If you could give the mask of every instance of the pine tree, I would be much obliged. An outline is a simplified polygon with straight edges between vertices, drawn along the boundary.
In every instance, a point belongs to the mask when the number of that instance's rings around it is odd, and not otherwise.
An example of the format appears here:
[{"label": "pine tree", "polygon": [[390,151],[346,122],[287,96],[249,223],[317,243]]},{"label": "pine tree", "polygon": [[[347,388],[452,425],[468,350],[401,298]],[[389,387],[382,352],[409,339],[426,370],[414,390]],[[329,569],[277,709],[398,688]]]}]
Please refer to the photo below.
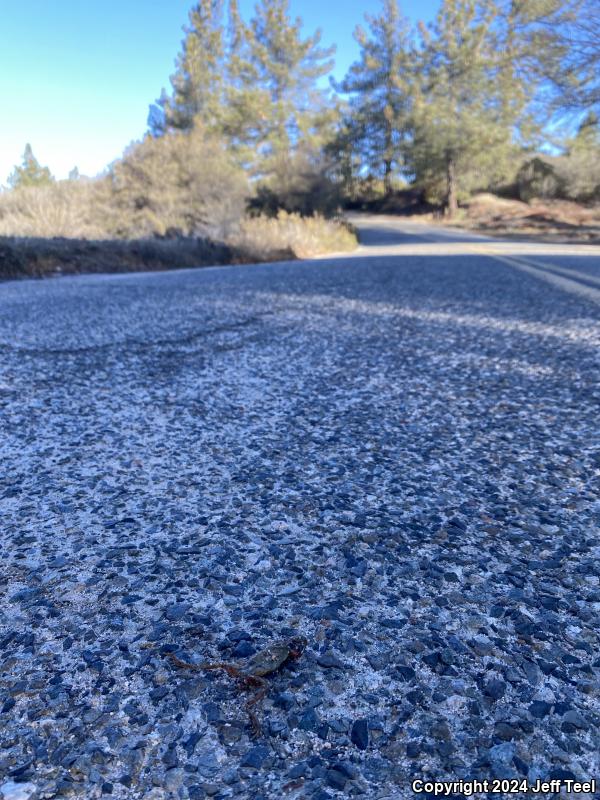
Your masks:
[{"label": "pine tree", "polygon": [[569,49],[564,38],[565,29],[575,17],[575,6],[580,4],[583,0],[486,0],[495,15],[489,33],[496,56],[496,75],[504,95],[504,111],[507,124],[515,125],[526,141],[528,134],[539,134],[548,121],[549,111],[549,87]]},{"label": "pine tree", "polygon": [[359,199],[361,186],[361,172],[365,163],[364,150],[364,131],[358,129],[358,125],[347,104],[343,104],[340,110],[340,117],[337,128],[333,137],[325,146],[324,155],[330,162],[329,174],[347,201],[353,202]]},{"label": "pine tree", "polygon": [[320,31],[303,39],[301,19],[290,19],[289,0],[259,0],[252,20],[247,25],[240,16],[237,0],[228,0],[227,25],[224,19],[224,0],[199,0],[192,10],[175,72],[171,78],[171,93],[163,91],[159,100],[150,109],[148,122],[151,135],[160,137],[173,130],[190,131],[197,123],[208,133],[222,139],[238,163],[254,175],[270,182],[274,191],[283,193],[301,174],[302,182],[308,173],[313,177],[320,169],[322,145],[330,134],[336,110],[328,92],[318,88],[317,81],[332,68],[331,56],[335,48],[320,48]]},{"label": "pine tree", "polygon": [[563,57],[559,74],[571,79],[565,90],[565,81],[556,81],[559,91],[559,104],[578,111],[593,108],[600,113],[600,6],[596,0],[571,0],[571,9],[565,31],[562,35],[562,43]]},{"label": "pine tree", "polygon": [[499,21],[513,22],[514,62],[527,90],[540,89],[540,113],[547,122],[549,114],[579,114],[593,108],[600,109],[600,6],[597,0],[493,0],[500,12]]},{"label": "pine tree", "polygon": [[42,167],[34,156],[31,145],[27,143],[24,151],[21,165],[15,167],[8,179],[8,185],[14,189],[35,186],[45,186],[55,182],[48,167]]},{"label": "pine tree", "polygon": [[264,109],[269,106],[270,98],[268,91],[258,84],[258,74],[253,55],[251,28],[241,18],[237,0],[230,0],[228,11],[228,23],[226,39],[226,58],[225,83],[221,118],[222,122],[222,134],[241,165],[250,170],[255,166],[257,148],[262,136]]},{"label": "pine tree", "polygon": [[435,22],[428,31],[421,27],[423,40],[420,61],[421,79],[415,91],[414,114],[414,136],[411,148],[412,164],[417,183],[442,195],[449,217],[457,212],[459,191],[471,188],[470,183],[489,185],[490,181],[501,176],[511,149],[512,130],[507,121],[507,93],[511,89],[498,80],[498,57],[488,32],[494,20],[495,11],[490,2],[478,3],[474,0],[444,0]]},{"label": "pine tree", "polygon": [[353,64],[345,78],[337,87],[338,91],[352,95],[350,102],[350,115],[346,124],[346,142],[352,140],[363,161],[372,173],[383,176],[385,194],[389,195],[392,189],[392,175],[402,167],[403,159],[402,147],[408,135],[410,126],[411,84],[410,34],[407,21],[401,15],[397,0],[383,0],[383,8],[379,16],[366,15],[369,32],[358,26],[353,34],[361,49],[360,60]]},{"label": "pine tree", "polygon": [[223,0],[199,0],[189,13],[189,24],[184,28],[185,36],[176,64],[176,71],[171,77],[172,95],[168,95],[164,89],[156,103],[150,108],[148,122],[153,135],[161,135],[168,130],[189,130],[193,127],[195,118],[199,120],[207,130],[218,131],[223,104],[224,69]]},{"label": "pine tree", "polygon": [[289,18],[289,0],[260,0],[255,9],[255,15],[251,22],[251,38],[252,58],[256,73],[257,86],[267,94],[270,102],[263,107],[260,121],[261,131],[259,148],[261,155],[261,172],[283,188],[289,179],[295,157],[310,159],[312,153],[319,151],[331,129],[334,114],[328,93],[317,88],[317,81],[331,70],[334,47],[320,48],[321,34],[319,30],[306,38],[301,36],[302,20]]}]

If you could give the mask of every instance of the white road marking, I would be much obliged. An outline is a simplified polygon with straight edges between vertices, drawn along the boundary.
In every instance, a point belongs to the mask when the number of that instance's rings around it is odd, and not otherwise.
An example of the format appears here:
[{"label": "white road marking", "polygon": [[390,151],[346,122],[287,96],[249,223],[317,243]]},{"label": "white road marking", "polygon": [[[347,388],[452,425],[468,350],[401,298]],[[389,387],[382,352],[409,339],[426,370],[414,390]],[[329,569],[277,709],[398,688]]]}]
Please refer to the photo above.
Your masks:
[{"label": "white road marking", "polygon": [[[544,267],[549,267],[550,265],[528,262],[490,252],[489,256],[540,279],[545,281],[569,293],[582,296],[591,301],[600,304],[600,290],[565,277],[554,272],[545,271]],[[580,276],[586,280],[590,277],[582,273],[575,273],[561,268],[562,273]],[[599,281],[593,280],[594,284]]]},{"label": "white road marking", "polygon": [[537,261],[533,262],[521,257],[515,257],[514,260],[521,262],[528,266],[536,267],[554,272],[572,278],[577,278],[585,282],[600,286],[600,278],[577,270],[565,268],[557,265]]}]

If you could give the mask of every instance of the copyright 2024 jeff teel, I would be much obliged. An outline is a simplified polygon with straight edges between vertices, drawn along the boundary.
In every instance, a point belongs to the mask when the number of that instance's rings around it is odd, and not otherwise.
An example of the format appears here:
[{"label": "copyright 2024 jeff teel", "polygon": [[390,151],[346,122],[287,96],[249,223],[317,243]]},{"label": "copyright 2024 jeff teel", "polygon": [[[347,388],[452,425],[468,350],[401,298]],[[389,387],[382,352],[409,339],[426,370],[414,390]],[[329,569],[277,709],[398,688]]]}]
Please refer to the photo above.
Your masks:
[{"label": "copyright 2024 jeff teel", "polygon": [[470,797],[480,794],[516,795],[521,794],[559,794],[562,790],[574,794],[595,794],[597,782],[595,778],[588,781],[570,779],[561,779],[528,781],[527,779],[505,779],[445,781],[436,781],[416,779],[412,781],[411,788],[415,794],[426,794],[438,797],[451,797],[457,794]]}]

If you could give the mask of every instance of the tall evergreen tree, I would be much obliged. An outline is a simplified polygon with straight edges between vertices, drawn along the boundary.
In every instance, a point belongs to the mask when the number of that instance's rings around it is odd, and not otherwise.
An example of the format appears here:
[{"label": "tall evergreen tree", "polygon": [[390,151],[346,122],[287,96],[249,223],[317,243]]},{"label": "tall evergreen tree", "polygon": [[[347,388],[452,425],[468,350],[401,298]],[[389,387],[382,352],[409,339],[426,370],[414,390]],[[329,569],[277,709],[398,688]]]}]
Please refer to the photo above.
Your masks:
[{"label": "tall evergreen tree", "polygon": [[347,140],[351,139],[359,152],[363,162],[373,174],[383,176],[385,194],[391,193],[393,173],[403,166],[403,145],[409,133],[411,97],[411,70],[410,37],[408,22],[401,14],[397,0],[383,0],[381,13],[377,16],[365,15],[370,30],[366,31],[359,25],[353,35],[361,48],[360,60],[353,64],[345,78],[337,87],[338,91],[351,95],[350,104],[350,114],[347,120]]},{"label": "tall evergreen tree", "polygon": [[491,0],[499,11],[497,29],[504,29],[500,41],[506,61],[511,57],[515,72],[521,79],[522,87],[530,92],[535,89],[540,90],[540,113],[547,121],[550,112],[578,112],[600,107],[600,6],[597,0]]},{"label": "tall evergreen tree", "polygon": [[263,124],[264,110],[270,103],[269,92],[258,83],[258,72],[253,55],[252,40],[253,34],[249,25],[245,23],[241,17],[237,0],[229,0],[225,73],[225,83],[222,114],[222,133],[229,146],[236,156],[239,163],[251,170],[256,163],[256,152],[263,133]]},{"label": "tall evergreen tree", "polygon": [[321,34],[319,30],[304,39],[301,34],[302,22],[300,18],[290,19],[289,0],[260,0],[255,9],[255,15],[251,22],[251,45],[257,85],[267,93],[270,103],[262,109],[260,146],[263,174],[281,183],[287,181],[295,154],[319,150],[329,132],[333,117],[329,93],[317,87],[317,80],[332,70],[335,47],[324,48],[320,46]]},{"label": "tall evergreen tree", "polygon": [[218,130],[223,106],[224,72],[224,61],[223,0],[199,0],[189,13],[189,24],[184,27],[185,36],[176,64],[176,70],[170,79],[172,91],[170,96],[163,90],[161,96],[150,109],[148,122],[152,133],[159,136],[167,130],[190,130],[198,118],[207,130]]},{"label": "tall evergreen tree", "polygon": [[[570,48],[565,38],[578,13],[577,9],[588,0],[486,0],[494,12],[490,35],[496,55],[496,75],[503,91],[506,120],[526,136],[528,132],[540,131],[547,123],[551,112],[550,93],[557,93],[556,85],[559,80],[572,83],[573,76],[567,77],[563,65]],[[559,72],[564,75],[559,79]]]},{"label": "tall evergreen tree", "polygon": [[291,20],[288,0],[259,0],[249,25],[241,18],[237,0],[228,0],[227,25],[224,19],[224,0],[199,0],[192,10],[175,72],[171,78],[171,93],[164,92],[149,112],[149,126],[152,134],[158,137],[171,130],[190,130],[197,121],[209,133],[219,133],[241,164],[257,175],[268,178],[280,188],[289,180],[299,162],[315,161],[335,114],[327,91],[318,88],[317,81],[332,68],[331,56],[335,48],[320,47],[320,30],[304,39],[301,19]]},{"label": "tall evergreen tree", "polygon": [[444,199],[448,215],[452,216],[457,211],[459,190],[468,188],[468,178],[486,186],[495,176],[499,178],[511,148],[512,129],[507,123],[507,93],[511,88],[497,80],[498,57],[488,32],[494,20],[495,10],[490,2],[479,3],[475,0],[444,0],[434,24],[427,30],[422,27],[421,78],[416,89],[414,108],[414,138],[412,146],[412,165],[417,180],[422,186],[437,187]]},{"label": "tall evergreen tree", "polygon": [[34,156],[31,145],[28,143],[25,148],[20,166],[16,166],[8,179],[8,185],[14,189],[35,186],[44,186],[53,183],[54,179],[48,167],[43,167]]},{"label": "tall evergreen tree", "polygon": [[554,90],[553,106],[560,111],[575,114],[594,109],[600,112],[600,5],[597,0],[552,0],[558,5],[551,25],[545,27],[543,34],[547,42],[552,46],[546,49],[546,58],[541,61],[541,70],[543,77],[547,78]]}]

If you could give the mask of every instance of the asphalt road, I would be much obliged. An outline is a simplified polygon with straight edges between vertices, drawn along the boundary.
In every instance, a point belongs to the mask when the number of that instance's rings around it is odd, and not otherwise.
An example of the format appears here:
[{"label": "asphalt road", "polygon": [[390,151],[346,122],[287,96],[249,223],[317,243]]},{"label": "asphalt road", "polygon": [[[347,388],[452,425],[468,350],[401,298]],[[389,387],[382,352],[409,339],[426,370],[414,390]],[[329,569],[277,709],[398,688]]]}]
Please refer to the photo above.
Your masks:
[{"label": "asphalt road", "polygon": [[[600,779],[599,539],[600,247],[501,243],[454,231],[365,217],[359,222],[362,244],[355,254],[301,262],[142,274],[81,276],[0,284],[0,797],[11,800],[66,796],[132,798],[409,798],[412,779]],[[169,659],[239,663],[272,641],[305,635],[308,649],[271,678],[265,701],[256,705],[263,733],[252,740],[242,690],[226,673],[178,670]]]}]

